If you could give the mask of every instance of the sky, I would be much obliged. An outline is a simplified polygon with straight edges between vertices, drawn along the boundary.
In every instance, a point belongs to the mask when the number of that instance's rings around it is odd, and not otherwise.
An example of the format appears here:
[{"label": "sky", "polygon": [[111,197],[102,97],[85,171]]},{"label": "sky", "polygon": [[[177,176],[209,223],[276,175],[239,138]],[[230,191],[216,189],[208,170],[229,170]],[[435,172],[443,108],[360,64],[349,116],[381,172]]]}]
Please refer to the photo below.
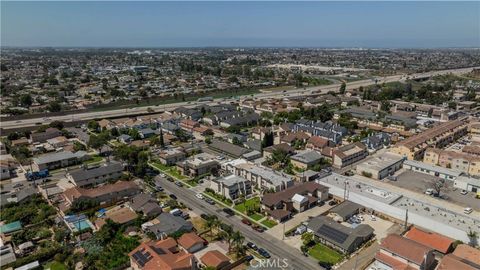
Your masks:
[{"label": "sky", "polygon": [[399,48],[480,47],[480,2],[284,2],[122,2],[9,2],[1,0],[1,46],[35,47],[39,46],[64,47],[342,47]]}]

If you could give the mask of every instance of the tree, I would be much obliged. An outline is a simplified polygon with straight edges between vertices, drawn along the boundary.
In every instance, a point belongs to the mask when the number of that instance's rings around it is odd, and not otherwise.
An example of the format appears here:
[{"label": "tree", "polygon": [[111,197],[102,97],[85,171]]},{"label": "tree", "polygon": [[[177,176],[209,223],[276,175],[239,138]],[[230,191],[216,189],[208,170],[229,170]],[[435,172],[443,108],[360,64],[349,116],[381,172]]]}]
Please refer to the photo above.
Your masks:
[{"label": "tree", "polygon": [[64,123],[61,121],[54,121],[50,123],[49,126],[49,127],[56,128],[60,130],[64,128]]},{"label": "tree", "polygon": [[467,232],[467,236],[468,236],[470,240],[469,245],[472,245],[470,246],[475,247],[477,245],[478,239],[478,234],[477,232],[470,229],[468,233]]},{"label": "tree", "polygon": [[233,244],[238,252],[243,246],[243,242],[245,238],[239,231],[235,231],[232,235],[232,238]]},{"label": "tree", "polygon": [[273,145],[274,143],[274,136],[272,132],[267,132],[266,134],[265,132],[263,139],[262,137],[262,142],[261,144],[262,148],[268,147]]},{"label": "tree", "polygon": [[30,94],[25,94],[20,97],[20,101],[21,105],[27,107],[31,106],[33,102],[32,98]]},{"label": "tree", "polygon": [[443,192],[446,187],[446,184],[444,179],[440,179],[436,180],[430,184],[431,188],[435,191],[437,196],[440,196],[441,192]]},{"label": "tree", "polygon": [[61,111],[62,107],[61,104],[56,101],[51,101],[48,106],[49,107],[47,107],[50,112],[57,112]]},{"label": "tree", "polygon": [[100,128],[100,126],[97,121],[93,120],[92,120],[90,121],[89,121],[87,125],[88,129],[92,130],[90,131],[98,132]]},{"label": "tree", "polygon": [[242,143],[237,137],[233,137],[232,142],[233,144],[238,145],[242,145]]},{"label": "tree", "polygon": [[160,129],[159,142],[161,147],[164,148],[165,146],[164,137],[162,129]]},{"label": "tree", "polygon": [[213,238],[213,231],[219,224],[219,222],[218,217],[213,215],[214,216],[209,216],[205,223],[205,227],[210,231],[210,237]]},{"label": "tree", "polygon": [[346,84],[347,83],[343,82],[342,83],[339,90],[340,94],[344,95],[343,94],[345,93],[346,89]]}]

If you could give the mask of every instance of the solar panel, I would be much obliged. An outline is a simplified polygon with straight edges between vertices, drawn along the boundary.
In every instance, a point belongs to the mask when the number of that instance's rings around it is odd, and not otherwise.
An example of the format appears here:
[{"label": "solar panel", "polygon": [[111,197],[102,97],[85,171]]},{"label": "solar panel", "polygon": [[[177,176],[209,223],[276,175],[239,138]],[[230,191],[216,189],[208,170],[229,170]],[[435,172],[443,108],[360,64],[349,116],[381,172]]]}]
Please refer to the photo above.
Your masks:
[{"label": "solar panel", "polygon": [[143,267],[152,257],[150,253],[148,252],[142,253],[142,250],[145,250],[143,249],[134,253],[132,256],[139,265]]},{"label": "solar panel", "polygon": [[318,232],[318,233],[331,239],[338,243],[342,243],[348,238],[348,234],[345,233],[338,230],[327,225],[322,225]]}]

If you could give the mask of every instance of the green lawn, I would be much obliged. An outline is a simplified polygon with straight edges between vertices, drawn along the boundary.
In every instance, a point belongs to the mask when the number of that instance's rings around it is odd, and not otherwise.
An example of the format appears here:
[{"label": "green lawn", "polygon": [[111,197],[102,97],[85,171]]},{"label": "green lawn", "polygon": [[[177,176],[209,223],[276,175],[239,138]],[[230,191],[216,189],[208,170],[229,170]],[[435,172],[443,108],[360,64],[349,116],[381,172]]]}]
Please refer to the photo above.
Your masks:
[{"label": "green lawn", "polygon": [[242,203],[237,204],[234,208],[239,211],[243,213],[245,213],[247,208],[258,208],[260,205],[260,198],[258,197],[254,197]]},{"label": "green lawn", "polygon": [[92,158],[83,162],[85,164],[90,164],[99,163],[103,161],[103,157],[96,155],[94,155],[91,157]]},{"label": "green lawn", "polygon": [[257,221],[263,218],[264,216],[260,214],[256,213],[253,214],[249,216],[249,217],[256,221]]},{"label": "green lawn", "polygon": [[271,228],[275,226],[276,224],[277,226],[277,222],[273,220],[265,219],[267,220],[262,221],[261,223],[269,228]]},{"label": "green lawn", "polygon": [[181,180],[185,180],[189,178],[185,176],[180,174],[180,172],[173,166],[169,166],[162,164],[158,162],[154,162],[150,164],[155,168],[167,174],[176,179]]},{"label": "green lawn", "polygon": [[321,262],[323,262],[328,263],[333,265],[337,263],[343,259],[343,255],[336,251],[320,243],[317,243],[316,245],[311,248],[308,252],[308,254],[317,260]]},{"label": "green lawn", "polygon": [[44,268],[46,270],[50,269],[51,270],[67,270],[67,267],[63,264],[59,262],[55,261],[54,261],[45,265]]},{"label": "green lawn", "polygon": [[232,202],[226,198],[225,198],[218,194],[210,192],[205,191],[204,194],[206,194],[220,201],[229,206],[233,205],[232,204]]}]

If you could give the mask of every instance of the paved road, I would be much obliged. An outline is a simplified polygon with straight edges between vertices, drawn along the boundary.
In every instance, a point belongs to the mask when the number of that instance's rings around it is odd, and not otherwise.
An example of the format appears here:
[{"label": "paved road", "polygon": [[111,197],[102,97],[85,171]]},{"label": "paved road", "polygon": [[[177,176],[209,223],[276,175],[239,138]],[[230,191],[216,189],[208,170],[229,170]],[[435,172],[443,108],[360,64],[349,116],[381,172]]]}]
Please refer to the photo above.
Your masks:
[{"label": "paved road", "polygon": [[[6,121],[1,124],[3,129],[8,129],[34,126],[38,124],[47,124],[53,121],[60,121],[67,122],[83,120],[83,121],[101,118],[106,118],[123,117],[131,115],[136,115],[145,113],[149,113],[148,107],[156,112],[170,111],[182,106],[189,107],[193,107],[199,104],[206,104],[213,105],[219,102],[227,102],[235,101],[235,99],[216,99],[211,102],[183,102],[158,106],[148,106],[125,109],[116,109],[99,112],[90,112],[78,114],[73,113],[65,116],[54,116],[46,118],[38,118],[19,120]],[[254,97],[259,99],[288,97],[309,95],[314,94],[325,94],[330,91],[338,91],[341,84],[332,84],[334,85],[310,87],[303,89],[298,89],[286,90],[285,92],[277,91],[256,94]],[[450,73],[459,74],[470,72],[473,68],[464,68],[462,69],[436,71],[424,73],[420,73],[409,75],[409,78],[422,78]],[[407,75],[394,75],[389,77],[377,78],[379,84],[397,81],[402,81],[407,79]],[[371,85],[375,83],[372,79],[367,80],[363,80],[347,83],[347,89],[354,89],[363,86]],[[240,96],[240,98],[252,97],[251,95]]]},{"label": "paved road", "polygon": [[211,215],[216,215],[223,222],[232,226],[243,234],[248,241],[252,241],[257,245],[266,249],[271,254],[273,258],[283,259],[284,258],[288,259],[289,267],[285,269],[303,270],[312,269],[322,269],[316,262],[302,255],[300,251],[289,246],[272,236],[265,233],[258,233],[248,226],[244,225],[238,217],[227,217],[218,207],[210,205],[204,201],[195,197],[195,192],[186,188],[180,188],[171,182],[163,180],[162,182],[162,186],[167,192],[175,194],[178,198],[178,200],[190,207],[197,213],[205,213]]}]

